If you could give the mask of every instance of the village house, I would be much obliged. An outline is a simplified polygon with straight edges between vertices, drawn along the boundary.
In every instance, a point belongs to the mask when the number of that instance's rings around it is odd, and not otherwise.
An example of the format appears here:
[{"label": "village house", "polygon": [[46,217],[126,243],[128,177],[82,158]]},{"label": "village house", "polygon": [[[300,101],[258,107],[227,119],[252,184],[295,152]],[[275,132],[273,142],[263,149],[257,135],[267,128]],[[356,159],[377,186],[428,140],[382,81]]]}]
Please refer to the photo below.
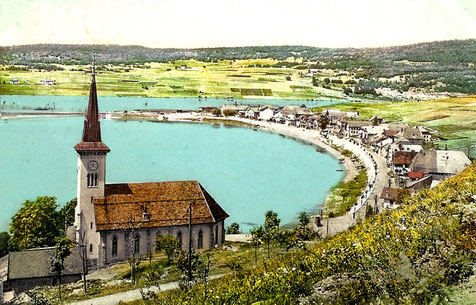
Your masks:
[{"label": "village house", "polygon": [[199,108],[199,111],[203,113],[212,113],[217,110],[217,107],[209,106],[203,106]]},{"label": "village house", "polygon": [[381,193],[380,198],[381,199],[383,199],[383,205],[384,209],[392,209],[397,207],[396,202],[397,199],[405,190],[398,188],[384,187]]},{"label": "village house", "polygon": [[19,84],[19,80],[16,78],[12,78],[14,79],[10,79],[10,84]]},{"label": "village house", "polygon": [[421,145],[417,144],[412,144],[411,142],[407,141],[401,141],[399,144],[399,150],[402,151],[418,152],[422,150],[423,149]]},{"label": "village house", "polygon": [[465,154],[461,151],[439,150],[429,149],[431,150],[423,150],[418,153],[413,160],[409,170],[414,171],[424,172],[433,175],[435,180],[442,180],[448,177],[456,174],[464,170],[471,162]]},{"label": "village house", "polygon": [[430,142],[432,137],[432,135],[430,131],[424,127],[418,127],[423,137],[424,142]]},{"label": "village house", "polygon": [[421,145],[423,145],[423,140],[424,142],[423,136],[421,132],[418,128],[408,127],[403,130],[403,132],[402,137],[412,144]]},{"label": "village house", "polygon": [[260,120],[266,121],[270,121],[274,115],[275,114],[275,110],[270,106],[265,106],[260,110],[259,115]]},{"label": "village house", "polygon": [[291,114],[285,116],[285,124],[288,125],[293,126],[297,126],[297,120],[295,115]]},{"label": "village house", "polygon": [[411,164],[413,159],[414,159],[418,152],[398,151],[393,154],[392,161],[392,170],[398,175],[406,176]]},{"label": "village house", "polygon": [[347,121],[345,122],[345,126],[344,128],[346,137],[360,137],[363,129],[363,127],[372,125],[370,122],[366,121]]},{"label": "village house", "polygon": [[56,85],[55,80],[49,79],[41,79],[40,82],[41,85]]},{"label": "village house", "polygon": [[385,128],[384,126],[375,126],[369,125],[371,126],[363,126],[361,129],[361,137],[363,142],[369,145],[373,145],[377,143],[376,142],[384,132]]},{"label": "village house", "polygon": [[255,120],[259,119],[260,114],[259,107],[248,107],[245,111],[245,118],[247,118]]},{"label": "village house", "polygon": [[[30,249],[23,251],[15,252],[11,252],[4,257],[0,259],[0,281],[3,287],[0,292],[6,297],[10,298],[12,294],[18,294],[22,292],[38,286],[49,286],[56,285],[57,275],[52,270],[51,263],[55,250],[53,246],[46,248],[40,248]],[[65,259],[64,266],[65,268],[62,275],[62,283],[69,283],[79,281],[83,271],[82,264],[82,260],[79,253],[80,249],[77,247],[72,249],[72,253]]]},{"label": "village house", "polygon": [[225,228],[224,221],[228,215],[198,181],[175,181],[140,183],[120,183],[110,184],[106,183],[106,158],[111,149],[102,142],[96,87],[94,64],[93,69],[88,107],[85,118],[82,139],[75,147],[78,159],[77,172],[77,201],[74,226],[76,231],[76,241],[78,245],[86,247],[88,263],[91,267],[101,267],[113,262],[125,260],[133,256],[140,256],[155,252],[155,238],[162,234],[171,234],[177,238],[182,249],[188,249],[190,239],[194,249],[205,249],[221,245],[225,238]]}]

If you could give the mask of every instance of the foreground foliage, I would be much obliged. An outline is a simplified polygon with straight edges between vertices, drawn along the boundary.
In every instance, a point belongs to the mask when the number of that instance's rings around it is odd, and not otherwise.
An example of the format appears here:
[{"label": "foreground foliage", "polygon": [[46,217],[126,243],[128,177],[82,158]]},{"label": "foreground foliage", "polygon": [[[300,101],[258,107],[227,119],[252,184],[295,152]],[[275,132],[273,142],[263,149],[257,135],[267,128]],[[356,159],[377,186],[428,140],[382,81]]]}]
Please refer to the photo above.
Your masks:
[{"label": "foreground foliage", "polygon": [[366,304],[370,303],[399,304],[426,304],[432,302],[438,303],[446,300],[450,286],[458,283],[471,275],[476,258],[476,163],[460,174],[442,183],[434,189],[422,191],[405,201],[401,208],[374,216],[348,231],[326,239],[308,248],[310,252],[295,252],[267,262],[253,269],[244,271],[196,286],[187,291],[179,290],[165,292],[150,302],[157,304],[318,304],[322,303],[343,304]]},{"label": "foreground foliage", "polygon": [[346,182],[342,181],[337,184],[333,189],[325,208],[326,212],[330,217],[343,215],[347,213],[357,201],[360,196],[367,185],[368,180],[366,170],[362,170],[351,180]]}]

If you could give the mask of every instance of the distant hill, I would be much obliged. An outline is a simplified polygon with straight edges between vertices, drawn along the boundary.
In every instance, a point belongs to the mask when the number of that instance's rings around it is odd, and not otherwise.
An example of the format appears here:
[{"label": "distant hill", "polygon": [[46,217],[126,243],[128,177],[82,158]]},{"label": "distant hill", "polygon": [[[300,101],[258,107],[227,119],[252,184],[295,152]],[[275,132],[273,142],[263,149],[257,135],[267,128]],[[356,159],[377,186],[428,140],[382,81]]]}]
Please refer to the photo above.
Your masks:
[{"label": "distant hill", "polygon": [[161,49],[136,46],[102,45],[70,45],[48,44],[26,45],[7,47],[0,47],[0,61],[11,64],[49,63],[70,64],[86,64],[91,62],[91,53],[93,48],[96,48],[98,64],[113,63],[139,63],[155,61],[166,61],[182,59],[194,59],[206,61],[243,59],[270,58],[281,60],[291,57],[301,57],[306,60],[317,61],[322,61],[327,63],[340,62],[340,66],[344,67],[364,66],[371,67],[384,65],[385,63],[405,60],[417,62],[435,62],[441,64],[461,64],[471,62],[476,62],[476,39],[464,40],[443,41],[382,48],[367,48],[361,49],[347,48],[337,49],[302,46],[263,46],[185,49]]},{"label": "distant hill", "polygon": [[[0,64],[9,65],[25,65],[29,67],[10,66],[3,69],[14,70],[36,68],[46,70],[62,70],[52,64],[77,65],[91,64],[92,49],[96,49],[98,65],[111,64],[140,64],[148,62],[166,62],[192,59],[207,61],[271,58],[279,61],[276,65],[266,67],[285,67],[303,70],[314,69],[334,69],[338,77],[340,70],[348,71],[354,78],[359,80],[358,91],[366,90],[373,93],[372,89],[389,88],[405,93],[412,88],[443,92],[476,93],[476,39],[462,40],[442,41],[390,47],[357,49],[351,48],[336,49],[302,46],[263,46],[185,49],[157,49],[140,46],[96,45],[63,45],[47,44],[0,47]],[[283,61],[291,57],[302,58],[303,62],[293,61]],[[258,66],[266,68],[264,64]]]}]

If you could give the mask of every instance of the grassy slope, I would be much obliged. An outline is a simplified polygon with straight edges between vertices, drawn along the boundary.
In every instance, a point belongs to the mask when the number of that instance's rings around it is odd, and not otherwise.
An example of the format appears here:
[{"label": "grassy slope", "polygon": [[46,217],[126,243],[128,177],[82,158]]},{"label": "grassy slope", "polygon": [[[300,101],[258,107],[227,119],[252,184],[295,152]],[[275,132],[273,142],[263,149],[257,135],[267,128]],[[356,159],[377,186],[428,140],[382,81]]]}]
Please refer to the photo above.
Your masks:
[{"label": "grassy slope", "polygon": [[[467,290],[451,292],[453,286],[471,275],[476,258],[476,163],[462,173],[445,181],[433,189],[420,192],[408,200],[398,209],[385,212],[370,218],[350,230],[324,240],[310,247],[310,253],[299,252],[286,255],[246,272],[212,281],[207,285],[198,285],[187,292],[178,290],[161,293],[151,304],[295,304],[300,300],[305,304],[425,304],[460,298],[468,299]],[[144,304],[142,300],[133,304]]]},{"label": "grassy slope", "polygon": [[[346,111],[360,111],[362,117],[367,119],[374,115],[381,115],[387,122],[404,122],[413,125],[421,125],[426,126],[438,131],[438,135],[441,139],[443,144],[447,143],[449,148],[463,148],[476,143],[476,96],[468,96],[470,97],[453,98],[418,102],[414,101],[410,102],[376,103],[354,103],[336,105],[335,107]],[[321,108],[315,108],[316,112],[322,110]]]},{"label": "grassy slope", "polygon": [[[238,92],[232,92],[230,88],[248,88],[271,89],[273,93],[271,98],[284,99],[313,99],[322,98],[343,99],[343,94],[339,91],[313,87],[309,78],[301,78],[297,75],[301,70],[282,68],[256,68],[248,66],[255,64],[275,64],[276,60],[262,60],[223,61],[219,63],[206,63],[193,60],[177,61],[173,64],[169,63],[151,63],[151,69],[139,68],[133,68],[128,72],[124,72],[124,67],[114,66],[113,69],[122,69],[122,73],[109,71],[102,72],[97,76],[98,86],[98,91],[103,95],[134,96],[165,97],[192,97],[205,96],[212,97],[257,98],[257,96],[243,96]],[[61,95],[85,95],[88,91],[90,77],[86,72],[70,70],[81,68],[80,66],[61,66],[66,70],[48,72],[0,71],[0,94]],[[56,79],[57,86],[41,86],[38,81],[45,78]],[[18,78],[22,84],[16,85],[9,85],[9,78]],[[198,70],[176,70],[175,66],[185,65]],[[151,82],[156,84],[145,90],[140,82]],[[133,80],[139,82],[118,82],[121,80]],[[285,79],[288,74],[291,74],[291,82]],[[3,84],[4,79],[7,84]]]}]

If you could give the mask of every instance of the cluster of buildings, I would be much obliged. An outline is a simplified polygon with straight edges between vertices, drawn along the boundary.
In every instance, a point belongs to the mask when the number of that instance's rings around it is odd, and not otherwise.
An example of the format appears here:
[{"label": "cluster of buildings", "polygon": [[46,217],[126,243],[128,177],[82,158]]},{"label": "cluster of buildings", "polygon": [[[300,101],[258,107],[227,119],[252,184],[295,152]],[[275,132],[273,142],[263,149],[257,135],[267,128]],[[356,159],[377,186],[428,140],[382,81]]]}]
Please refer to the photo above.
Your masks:
[{"label": "cluster of buildings", "polygon": [[336,109],[326,109],[319,113],[314,112],[303,106],[287,106],[283,107],[265,106],[223,105],[221,111],[234,111],[238,117],[279,123],[309,129],[316,129],[325,137],[333,136],[350,139],[363,145],[368,149],[386,158],[388,167],[393,172],[394,180],[393,186],[385,187],[380,196],[384,203],[385,208],[395,208],[396,199],[404,192],[412,193],[422,188],[432,187],[447,178],[460,172],[472,163],[463,151],[451,150],[428,149],[432,140],[432,131],[422,126],[412,127],[403,123],[385,123],[381,116],[374,116],[367,120],[361,120],[359,112],[347,112]]},{"label": "cluster of buildings", "polygon": [[[41,79],[40,82],[41,85],[56,85],[56,81],[52,79]],[[19,79],[15,78],[11,78],[13,79],[10,79],[9,83],[13,85],[20,84],[20,83]]]}]

